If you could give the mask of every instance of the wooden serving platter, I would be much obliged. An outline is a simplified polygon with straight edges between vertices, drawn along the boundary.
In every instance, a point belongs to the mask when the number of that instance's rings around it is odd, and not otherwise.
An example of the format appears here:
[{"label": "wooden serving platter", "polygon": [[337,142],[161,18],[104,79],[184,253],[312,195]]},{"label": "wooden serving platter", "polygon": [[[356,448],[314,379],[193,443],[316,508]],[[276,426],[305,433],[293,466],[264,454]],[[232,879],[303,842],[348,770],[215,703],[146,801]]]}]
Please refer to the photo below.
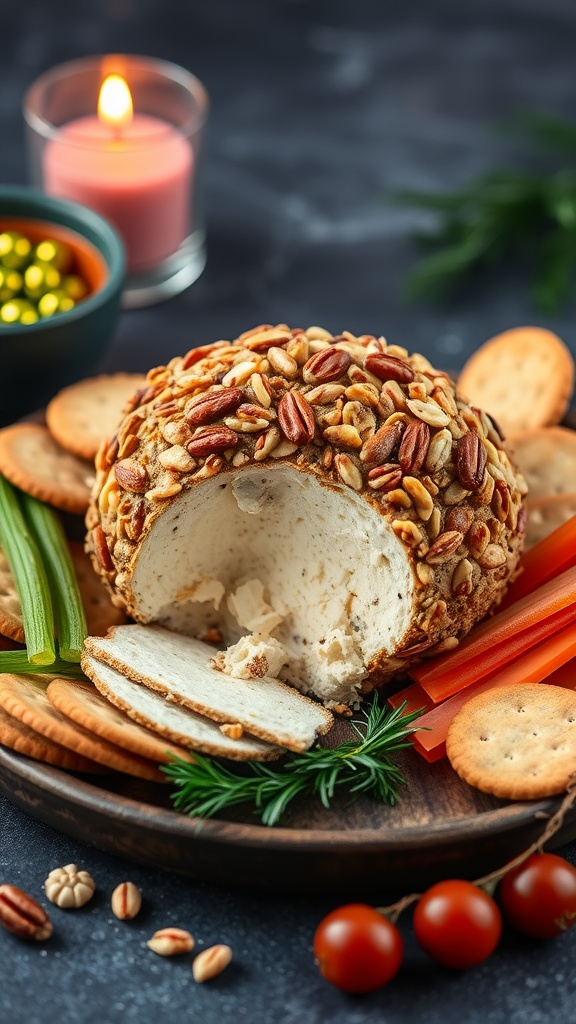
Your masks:
[{"label": "wooden serving platter", "polygon": [[[66,834],[133,861],[205,881],[303,893],[328,893],[375,899],[397,896],[413,891],[443,877],[478,877],[518,854],[542,833],[546,817],[555,811],[560,800],[554,799],[510,804],[478,792],[460,780],[445,760],[429,766],[412,750],[402,751],[401,760],[408,786],[403,787],[399,803],[393,809],[366,798],[346,807],[345,800],[326,810],[316,801],[305,800],[288,811],[280,826],[265,828],[251,812],[216,820],[195,820],[170,809],[170,787],[111,774],[87,778],[46,766],[0,747],[0,791],[30,814]],[[576,813],[572,813],[554,840],[559,844],[576,837]]]}]

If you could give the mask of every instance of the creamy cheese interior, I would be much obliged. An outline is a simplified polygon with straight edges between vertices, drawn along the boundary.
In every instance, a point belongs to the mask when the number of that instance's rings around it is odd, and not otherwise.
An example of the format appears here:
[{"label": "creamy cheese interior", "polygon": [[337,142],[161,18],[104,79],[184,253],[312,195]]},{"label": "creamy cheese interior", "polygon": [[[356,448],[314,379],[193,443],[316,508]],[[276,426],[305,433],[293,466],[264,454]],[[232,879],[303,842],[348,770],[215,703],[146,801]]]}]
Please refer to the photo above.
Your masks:
[{"label": "creamy cheese interior", "polygon": [[[393,654],[408,628],[413,599],[413,577],[404,549],[385,519],[351,489],[326,487],[310,474],[282,465],[254,468],[211,478],[179,496],[154,523],[142,544],[131,583],[140,620],[159,623],[175,631],[201,637],[212,627],[220,630],[225,644],[235,644],[244,636],[252,636],[237,652],[244,657],[247,642],[255,653],[270,635],[282,645],[285,655],[278,675],[305,692],[313,693],[327,703],[353,703],[370,658],[382,650]],[[282,660],[275,644],[274,668]],[[234,665],[233,650],[227,664]]]}]

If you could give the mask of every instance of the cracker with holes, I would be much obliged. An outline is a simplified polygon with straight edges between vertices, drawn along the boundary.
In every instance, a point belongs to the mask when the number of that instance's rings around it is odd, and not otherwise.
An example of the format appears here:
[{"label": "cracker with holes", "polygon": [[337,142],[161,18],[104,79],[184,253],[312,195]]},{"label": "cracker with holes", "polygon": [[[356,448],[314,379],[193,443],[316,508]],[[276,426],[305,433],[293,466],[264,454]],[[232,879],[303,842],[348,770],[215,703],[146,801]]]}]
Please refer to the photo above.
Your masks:
[{"label": "cracker with holes", "polygon": [[576,772],[576,695],[574,691],[546,684],[526,683],[489,690],[471,699],[456,715],[449,729],[446,746],[448,758],[456,772],[467,782],[484,792],[512,800],[531,800],[558,794],[565,790],[571,775]]}]

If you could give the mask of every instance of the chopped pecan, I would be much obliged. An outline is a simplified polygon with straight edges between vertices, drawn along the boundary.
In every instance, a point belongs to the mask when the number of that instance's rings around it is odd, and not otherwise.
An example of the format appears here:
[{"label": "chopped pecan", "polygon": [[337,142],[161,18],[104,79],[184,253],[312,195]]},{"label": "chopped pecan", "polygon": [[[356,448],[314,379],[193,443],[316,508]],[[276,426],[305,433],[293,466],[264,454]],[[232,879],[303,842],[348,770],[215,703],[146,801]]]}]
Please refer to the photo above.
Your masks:
[{"label": "chopped pecan", "polygon": [[186,408],[185,418],[189,424],[195,426],[204,425],[222,417],[236,409],[243,402],[244,394],[240,387],[229,387],[203,394],[191,401]]},{"label": "chopped pecan", "polygon": [[468,431],[456,442],[455,461],[456,472],[461,483],[467,490],[476,491],[481,487],[487,462],[487,454],[486,449],[478,434],[472,431]]},{"label": "chopped pecan", "polygon": [[235,431],[225,426],[215,426],[213,427],[208,427],[199,434],[194,437],[186,446],[188,453],[194,457],[203,457],[234,447],[238,444],[239,438]]},{"label": "chopped pecan", "polygon": [[346,373],[352,361],[351,357],[347,351],[330,347],[318,352],[311,356],[304,365],[302,370],[304,382],[311,384],[323,384],[336,381]]},{"label": "chopped pecan", "polygon": [[415,378],[415,374],[411,366],[402,359],[393,356],[386,353],[375,352],[371,352],[366,356],[365,363],[365,369],[383,381],[395,381],[401,384],[410,384]]},{"label": "chopped pecan", "polygon": [[315,431],[315,420],[312,408],[302,393],[294,390],[285,393],[278,404],[278,419],[282,430],[287,439],[293,443],[299,445],[306,444],[313,439]]},{"label": "chopped pecan", "polygon": [[360,457],[361,461],[369,465],[374,465],[385,463],[389,458],[393,450],[398,444],[406,427],[404,421],[396,421],[382,427],[371,437],[366,442],[363,447]]},{"label": "chopped pecan", "polygon": [[431,434],[429,425],[421,420],[414,420],[408,424],[404,432],[399,449],[399,463],[404,473],[412,475],[419,473],[425,463],[430,443]]}]

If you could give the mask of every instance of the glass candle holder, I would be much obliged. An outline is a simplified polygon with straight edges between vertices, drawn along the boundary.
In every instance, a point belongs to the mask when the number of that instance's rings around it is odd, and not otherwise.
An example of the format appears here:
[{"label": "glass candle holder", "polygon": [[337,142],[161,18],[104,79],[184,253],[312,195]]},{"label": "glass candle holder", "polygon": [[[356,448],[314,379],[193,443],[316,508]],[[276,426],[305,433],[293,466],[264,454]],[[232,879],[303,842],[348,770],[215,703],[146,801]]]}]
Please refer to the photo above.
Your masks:
[{"label": "glass candle holder", "polygon": [[126,54],[85,58],[65,63],[45,73],[30,86],[24,98],[24,118],[26,123],[32,183],[50,195],[71,199],[98,212],[115,226],[126,248],[127,276],[122,303],[127,308],[152,304],[184,290],[200,276],[206,261],[202,198],[202,137],[208,104],[207,92],[199,80],[180,66],[154,59]]}]

